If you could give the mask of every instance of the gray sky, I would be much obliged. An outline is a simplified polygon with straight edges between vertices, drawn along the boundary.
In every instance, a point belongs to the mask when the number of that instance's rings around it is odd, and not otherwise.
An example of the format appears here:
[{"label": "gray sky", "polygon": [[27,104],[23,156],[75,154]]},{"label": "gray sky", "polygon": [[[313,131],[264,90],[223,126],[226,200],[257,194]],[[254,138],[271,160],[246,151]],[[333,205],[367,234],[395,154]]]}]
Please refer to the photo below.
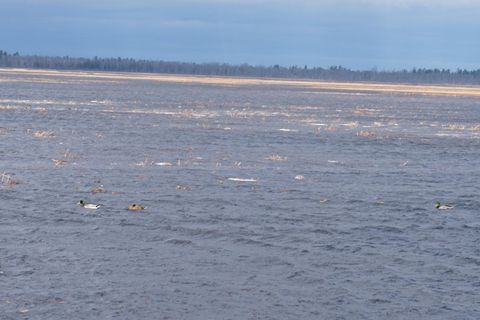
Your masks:
[{"label": "gray sky", "polygon": [[173,1],[133,0],[0,0],[0,49],[28,54],[84,56],[113,56],[195,62],[213,62],[318,66],[342,65],[353,69],[399,69],[417,67],[459,68],[480,69],[480,1],[448,0],[336,0],[177,0]]}]

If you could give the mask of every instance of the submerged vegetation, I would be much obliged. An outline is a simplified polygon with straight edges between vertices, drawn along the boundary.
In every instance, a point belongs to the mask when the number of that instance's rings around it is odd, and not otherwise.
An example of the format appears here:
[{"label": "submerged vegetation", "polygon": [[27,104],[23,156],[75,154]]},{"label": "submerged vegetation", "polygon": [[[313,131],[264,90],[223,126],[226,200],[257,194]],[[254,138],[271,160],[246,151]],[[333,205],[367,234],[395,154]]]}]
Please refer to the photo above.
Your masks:
[{"label": "submerged vegetation", "polygon": [[375,69],[369,70],[353,70],[340,66],[333,66],[326,68],[321,67],[293,66],[287,67],[278,65],[266,66],[255,66],[247,64],[236,65],[223,63],[201,63],[148,60],[127,58],[105,58],[95,57],[91,58],[71,57],[67,56],[61,57],[30,55],[21,55],[17,52],[12,54],[0,49],[0,67],[47,69],[133,72],[202,75],[260,77],[279,78],[312,79],[335,81],[366,81],[400,83],[424,83],[447,84],[480,84],[480,69],[474,70],[458,69],[453,71],[448,69],[438,69],[414,68],[410,70],[380,71]]}]

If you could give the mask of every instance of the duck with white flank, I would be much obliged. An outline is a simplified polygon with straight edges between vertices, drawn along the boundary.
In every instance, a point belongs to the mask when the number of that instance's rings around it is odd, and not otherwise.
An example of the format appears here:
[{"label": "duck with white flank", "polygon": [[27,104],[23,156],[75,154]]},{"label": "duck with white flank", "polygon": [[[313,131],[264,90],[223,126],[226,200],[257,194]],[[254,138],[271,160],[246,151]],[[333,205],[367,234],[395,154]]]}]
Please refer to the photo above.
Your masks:
[{"label": "duck with white flank", "polygon": [[435,208],[441,210],[445,210],[452,209],[455,207],[453,206],[448,204],[444,204],[442,205],[438,200],[435,205]]},{"label": "duck with white flank", "polygon": [[83,200],[80,200],[77,204],[83,207],[83,208],[90,209],[97,209],[102,205],[98,204],[91,204],[87,203]]}]

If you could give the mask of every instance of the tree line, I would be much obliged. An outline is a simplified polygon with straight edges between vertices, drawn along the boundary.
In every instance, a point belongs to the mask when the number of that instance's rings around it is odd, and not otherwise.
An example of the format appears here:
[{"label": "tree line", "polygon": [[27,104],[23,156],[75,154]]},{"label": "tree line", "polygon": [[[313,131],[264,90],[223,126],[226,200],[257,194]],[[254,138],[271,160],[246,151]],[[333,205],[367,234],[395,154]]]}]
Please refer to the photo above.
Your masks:
[{"label": "tree line", "polygon": [[361,71],[353,70],[340,66],[333,66],[325,68],[319,67],[281,66],[277,64],[270,66],[255,66],[247,64],[207,63],[195,63],[125,58],[101,58],[96,56],[92,58],[27,55],[21,55],[17,52],[9,53],[0,49],[0,67],[44,69],[106,71],[178,74],[253,77],[278,78],[309,79],[336,81],[411,83],[451,84],[480,84],[480,69],[474,70],[458,69],[453,71],[448,69],[440,69],[414,68],[410,70],[379,71],[374,69]]}]

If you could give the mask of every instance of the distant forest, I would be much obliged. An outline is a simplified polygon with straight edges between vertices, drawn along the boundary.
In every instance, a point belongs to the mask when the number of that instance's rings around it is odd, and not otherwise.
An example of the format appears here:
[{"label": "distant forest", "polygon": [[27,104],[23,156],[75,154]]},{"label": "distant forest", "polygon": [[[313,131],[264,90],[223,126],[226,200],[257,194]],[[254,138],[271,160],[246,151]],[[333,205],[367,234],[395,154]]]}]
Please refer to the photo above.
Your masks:
[{"label": "distant forest", "polygon": [[333,66],[326,68],[319,67],[295,66],[286,67],[278,65],[266,66],[255,66],[247,64],[238,65],[221,63],[194,63],[163,61],[157,61],[127,58],[102,58],[98,57],[90,58],[37,56],[39,55],[21,55],[17,52],[12,54],[0,49],[0,67],[44,69],[133,72],[219,76],[257,77],[272,78],[309,79],[336,81],[373,82],[410,83],[449,84],[480,84],[480,69],[474,70],[457,69],[453,71],[448,69],[438,69],[414,68],[410,70],[384,71],[372,70],[361,71],[348,69],[341,66]]}]

